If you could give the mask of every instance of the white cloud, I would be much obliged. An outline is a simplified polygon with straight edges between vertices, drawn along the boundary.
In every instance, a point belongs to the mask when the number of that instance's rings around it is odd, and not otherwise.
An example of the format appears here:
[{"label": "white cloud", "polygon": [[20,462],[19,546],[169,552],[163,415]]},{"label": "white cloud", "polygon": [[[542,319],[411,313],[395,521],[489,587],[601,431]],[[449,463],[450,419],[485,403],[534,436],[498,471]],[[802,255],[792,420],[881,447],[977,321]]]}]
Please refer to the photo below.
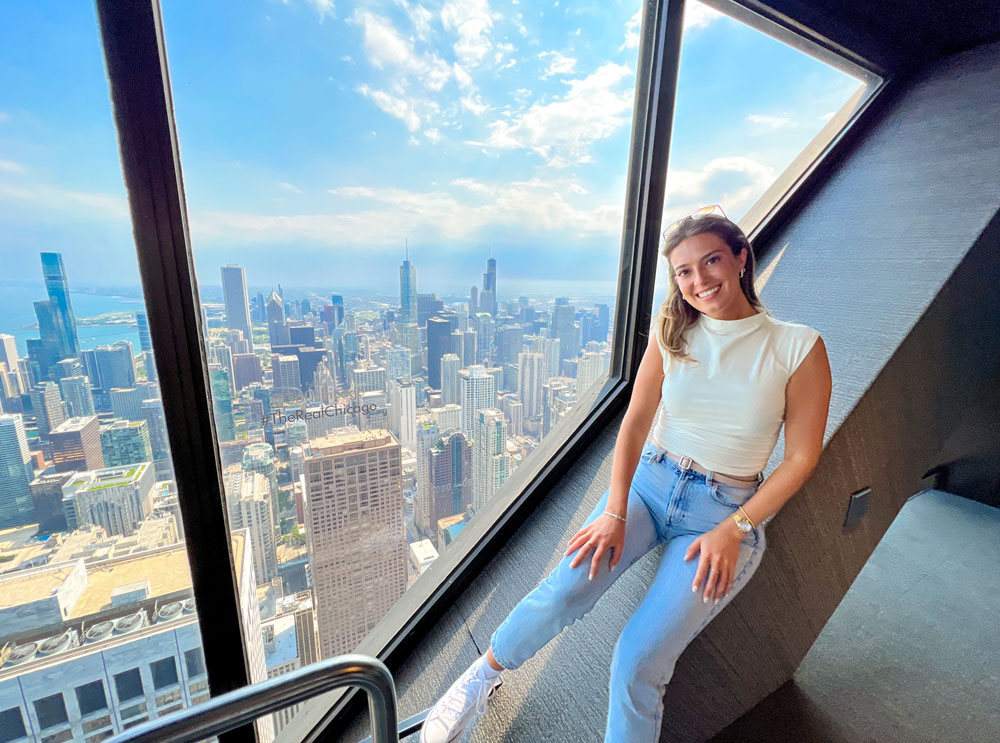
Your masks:
[{"label": "white cloud", "polygon": [[383,91],[374,90],[364,83],[355,90],[371,100],[377,106],[385,112],[403,121],[409,131],[413,132],[420,128],[421,120],[412,101],[395,97]]},{"label": "white cloud", "polygon": [[564,98],[546,104],[536,103],[511,119],[495,121],[489,125],[490,135],[487,143],[473,142],[497,149],[529,149],[545,159],[551,167],[566,167],[573,164],[590,162],[589,147],[594,141],[608,137],[625,124],[626,115],[632,108],[632,88],[615,90],[621,82],[632,74],[627,66],[607,63],[584,79],[568,81],[570,89]]},{"label": "white cloud", "polygon": [[[685,3],[683,23],[683,30],[705,28],[725,15],[701,3],[693,0]],[[641,20],[641,8],[625,23],[625,40],[619,50],[638,48],[640,42]]]},{"label": "white cloud", "polygon": [[21,173],[25,172],[25,168],[18,163],[11,161],[0,159],[0,171],[12,173]]},{"label": "white cloud", "polygon": [[574,71],[577,61],[575,58],[567,57],[556,51],[548,51],[539,53],[538,58],[547,64],[547,68],[541,77],[546,78],[555,75],[569,74]]},{"label": "white cloud", "polygon": [[460,101],[460,105],[465,109],[477,116],[481,116],[489,107],[483,103],[478,95],[472,96],[464,96]]},{"label": "white cloud", "polygon": [[697,171],[674,169],[668,169],[664,213],[665,225],[706,204],[719,203],[730,216],[750,206],[774,182],[776,175],[773,167],[744,156],[715,157]]},{"label": "white cloud", "polygon": [[773,130],[795,127],[795,121],[791,118],[787,116],[783,116],[762,114],[752,114],[747,116],[747,120],[762,127]]},{"label": "white cloud", "polygon": [[306,241],[340,246],[345,243],[370,246],[396,245],[402,235],[432,237],[443,241],[468,239],[498,226],[516,227],[531,232],[553,232],[580,237],[615,236],[621,231],[622,205],[602,203],[594,198],[579,202],[582,188],[569,179],[534,179],[501,185],[489,184],[468,177],[452,181],[450,190],[439,189],[422,193],[396,188],[374,188],[363,186],[346,186],[330,189],[330,194],[343,200],[338,214],[264,215],[228,212],[205,212],[192,214],[192,230],[196,239],[238,243]]},{"label": "white cloud", "polygon": [[129,216],[128,204],[125,198],[101,193],[75,191],[38,183],[21,186],[13,186],[0,182],[0,201],[16,201],[58,212],[74,213],[78,216],[90,219],[128,220]]},{"label": "white cloud", "polygon": [[685,2],[683,29],[696,28],[703,28],[707,27],[725,15],[710,7],[699,2]]},{"label": "white cloud", "polygon": [[424,136],[432,142],[436,143],[441,141],[442,136],[437,128],[431,128],[424,131]]},{"label": "white cloud", "polygon": [[333,0],[307,0],[316,10],[322,22],[326,16],[335,17],[335,5]]},{"label": "white cloud", "polygon": [[487,0],[446,0],[440,11],[442,24],[446,30],[455,31],[459,37],[454,46],[454,50],[460,62],[467,66],[477,66],[493,48],[490,33],[493,23]]},{"label": "white cloud", "polygon": [[290,191],[301,195],[302,191],[292,184],[287,182],[277,182],[277,186],[282,189]]},{"label": "white cloud", "polygon": [[435,54],[420,55],[416,53],[411,42],[403,37],[387,20],[366,11],[357,11],[351,19],[363,27],[363,42],[370,62],[375,68],[398,67],[408,73],[414,73],[425,87],[433,91],[441,90],[452,75],[452,67]]}]

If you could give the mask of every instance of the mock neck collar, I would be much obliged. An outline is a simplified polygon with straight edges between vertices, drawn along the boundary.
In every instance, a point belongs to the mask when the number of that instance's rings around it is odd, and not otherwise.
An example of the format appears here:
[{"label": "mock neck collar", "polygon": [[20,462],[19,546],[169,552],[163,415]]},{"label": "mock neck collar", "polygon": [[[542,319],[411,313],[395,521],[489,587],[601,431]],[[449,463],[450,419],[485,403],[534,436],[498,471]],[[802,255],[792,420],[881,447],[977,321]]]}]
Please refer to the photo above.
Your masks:
[{"label": "mock neck collar", "polygon": [[761,325],[766,317],[765,313],[761,311],[757,311],[757,313],[742,319],[732,320],[719,320],[702,313],[698,322],[708,331],[717,334],[725,335],[738,333],[751,330]]}]

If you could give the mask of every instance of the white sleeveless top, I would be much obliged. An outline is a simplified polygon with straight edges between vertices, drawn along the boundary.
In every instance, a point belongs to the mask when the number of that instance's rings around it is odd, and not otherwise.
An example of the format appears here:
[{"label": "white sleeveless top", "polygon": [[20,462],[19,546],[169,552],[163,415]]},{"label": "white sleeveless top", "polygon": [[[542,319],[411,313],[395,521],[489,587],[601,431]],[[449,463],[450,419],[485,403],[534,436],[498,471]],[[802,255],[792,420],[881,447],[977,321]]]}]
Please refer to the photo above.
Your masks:
[{"label": "white sleeveless top", "polygon": [[678,455],[691,457],[695,462],[712,471],[739,476],[755,475],[765,467],[774,449],[785,415],[785,390],[788,379],[812,348],[819,333],[806,325],[777,320],[761,311],[747,318],[728,321],[715,319],[703,314],[686,335],[690,357],[701,362],[675,361],[668,355],[658,337],[657,341],[664,360],[664,375],[660,403],[652,433],[654,443]]}]

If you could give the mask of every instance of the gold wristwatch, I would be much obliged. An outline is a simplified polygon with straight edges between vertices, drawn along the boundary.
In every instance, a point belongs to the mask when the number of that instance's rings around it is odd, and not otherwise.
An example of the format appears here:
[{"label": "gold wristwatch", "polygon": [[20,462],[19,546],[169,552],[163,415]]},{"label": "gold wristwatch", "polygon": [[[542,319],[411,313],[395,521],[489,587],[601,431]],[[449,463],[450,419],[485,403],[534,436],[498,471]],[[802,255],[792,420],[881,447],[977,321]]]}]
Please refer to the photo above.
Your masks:
[{"label": "gold wristwatch", "polygon": [[737,526],[742,533],[749,533],[754,528],[754,524],[749,519],[744,511],[743,511],[741,506],[737,512],[733,513],[731,517],[736,523]]}]

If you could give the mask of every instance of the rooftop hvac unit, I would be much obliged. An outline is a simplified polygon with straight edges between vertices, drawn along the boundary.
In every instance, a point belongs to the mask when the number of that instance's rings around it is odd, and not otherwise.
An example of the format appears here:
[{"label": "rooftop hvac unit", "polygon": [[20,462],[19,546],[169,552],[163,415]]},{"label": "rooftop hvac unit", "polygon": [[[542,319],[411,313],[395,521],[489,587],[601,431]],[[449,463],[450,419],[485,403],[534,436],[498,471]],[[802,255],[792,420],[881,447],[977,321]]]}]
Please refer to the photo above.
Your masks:
[{"label": "rooftop hvac unit", "polygon": [[38,648],[38,643],[30,642],[25,644],[14,647],[10,652],[3,667],[11,667],[31,661],[36,655]]},{"label": "rooftop hvac unit", "polygon": [[190,598],[183,601],[183,610],[185,614],[195,613],[195,603],[193,598]]},{"label": "rooftop hvac unit", "polygon": [[140,610],[134,614],[123,617],[115,621],[114,626],[114,634],[119,635],[127,634],[147,626],[146,616],[144,612]]},{"label": "rooftop hvac unit", "polygon": [[75,630],[68,630],[62,634],[47,638],[39,643],[38,648],[38,656],[50,656],[61,652],[70,648],[79,646],[78,636]]},{"label": "rooftop hvac unit", "polygon": [[111,635],[114,629],[115,625],[114,621],[108,620],[100,622],[89,627],[85,632],[84,636],[85,644],[93,643],[102,641]]},{"label": "rooftop hvac unit", "polygon": [[183,602],[178,601],[165,604],[164,606],[160,607],[156,614],[156,621],[157,623],[169,621],[182,615],[183,609]]}]

